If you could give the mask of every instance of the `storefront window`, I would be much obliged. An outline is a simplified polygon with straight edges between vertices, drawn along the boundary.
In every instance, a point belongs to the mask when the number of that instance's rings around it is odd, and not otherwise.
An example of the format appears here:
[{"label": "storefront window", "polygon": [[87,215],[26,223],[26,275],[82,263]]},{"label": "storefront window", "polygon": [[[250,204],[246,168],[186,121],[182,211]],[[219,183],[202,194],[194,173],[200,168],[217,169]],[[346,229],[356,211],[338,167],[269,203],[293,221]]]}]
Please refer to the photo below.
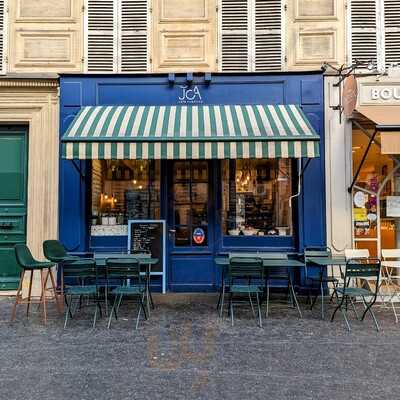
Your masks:
[{"label": "storefront window", "polygon": [[287,236],[292,235],[292,213],[289,201],[292,194],[292,161],[288,159],[270,159],[266,160],[232,160],[223,162],[222,177],[223,206],[222,211],[222,228],[225,235],[235,236],[240,235],[257,236]]},{"label": "storefront window", "polygon": [[[381,153],[380,142],[380,137],[378,133],[375,141],[371,146],[367,156],[363,163],[353,191],[353,235],[356,248],[367,248],[372,256],[378,256],[381,249],[400,248],[400,178],[394,159]],[[354,129],[352,150],[353,158],[353,171],[357,171],[370,139],[362,132]]]},{"label": "storefront window", "polygon": [[160,163],[156,161],[134,160],[93,160],[92,165],[92,233],[102,230],[106,230],[111,234],[126,233],[121,231],[121,226],[126,227],[128,220],[147,219],[160,219]]}]

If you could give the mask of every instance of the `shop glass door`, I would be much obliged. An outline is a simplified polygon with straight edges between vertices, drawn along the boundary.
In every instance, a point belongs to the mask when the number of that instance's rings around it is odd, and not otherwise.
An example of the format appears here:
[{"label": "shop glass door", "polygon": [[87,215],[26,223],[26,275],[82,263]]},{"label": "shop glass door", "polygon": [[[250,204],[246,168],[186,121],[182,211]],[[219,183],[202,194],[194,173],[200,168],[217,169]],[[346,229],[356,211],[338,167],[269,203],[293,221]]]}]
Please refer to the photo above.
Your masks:
[{"label": "shop glass door", "polygon": [[171,290],[211,290],[215,283],[215,278],[212,249],[213,245],[213,220],[211,208],[210,161],[174,161],[169,164],[170,177],[168,203],[168,213],[170,260],[169,282]]},{"label": "shop glass door", "polygon": [[[393,249],[400,248],[400,213],[399,209],[400,199],[400,161],[395,157],[389,156],[381,153],[380,142],[380,135],[377,134],[376,139],[372,145],[364,162],[353,190],[353,234],[355,247],[368,249],[371,256],[379,258],[382,249]],[[353,128],[353,167],[354,171],[360,165],[362,157],[368,145],[369,139],[365,134]]]}]

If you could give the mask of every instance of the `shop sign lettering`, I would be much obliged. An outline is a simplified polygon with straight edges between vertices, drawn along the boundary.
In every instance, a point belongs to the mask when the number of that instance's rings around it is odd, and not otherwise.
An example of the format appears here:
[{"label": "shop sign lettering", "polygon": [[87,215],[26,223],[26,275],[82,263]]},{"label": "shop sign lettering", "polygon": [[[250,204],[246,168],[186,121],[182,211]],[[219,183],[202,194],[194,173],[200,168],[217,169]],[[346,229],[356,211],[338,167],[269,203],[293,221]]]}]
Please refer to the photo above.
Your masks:
[{"label": "shop sign lettering", "polygon": [[198,86],[190,87],[186,85],[182,86],[180,86],[181,92],[180,96],[178,96],[178,103],[181,104],[199,104],[203,103],[202,97],[199,89]]},{"label": "shop sign lettering", "polygon": [[371,89],[371,99],[374,100],[381,100],[385,101],[396,100],[400,101],[400,87],[388,87],[380,88],[376,87]]}]

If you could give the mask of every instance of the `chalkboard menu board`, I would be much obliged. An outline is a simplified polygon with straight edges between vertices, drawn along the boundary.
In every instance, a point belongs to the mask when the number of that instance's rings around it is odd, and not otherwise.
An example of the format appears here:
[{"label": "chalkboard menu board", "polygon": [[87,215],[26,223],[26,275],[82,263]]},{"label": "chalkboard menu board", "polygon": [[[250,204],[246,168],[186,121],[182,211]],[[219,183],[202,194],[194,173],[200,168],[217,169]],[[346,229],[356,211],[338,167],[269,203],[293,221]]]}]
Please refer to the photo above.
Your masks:
[{"label": "chalkboard menu board", "polygon": [[163,275],[163,289],[165,286],[165,271],[166,231],[166,225],[164,220],[128,220],[128,250],[129,254],[147,253],[153,258],[158,258],[158,263],[151,267],[152,275]]}]

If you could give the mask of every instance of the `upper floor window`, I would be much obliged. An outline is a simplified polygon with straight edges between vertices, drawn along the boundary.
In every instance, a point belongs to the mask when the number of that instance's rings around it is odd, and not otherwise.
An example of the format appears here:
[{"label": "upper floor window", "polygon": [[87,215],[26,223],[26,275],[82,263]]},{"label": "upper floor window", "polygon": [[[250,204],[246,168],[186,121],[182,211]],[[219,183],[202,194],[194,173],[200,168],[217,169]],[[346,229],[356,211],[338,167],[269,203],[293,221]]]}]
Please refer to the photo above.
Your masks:
[{"label": "upper floor window", "polygon": [[219,48],[220,68],[223,71],[281,71],[284,59],[282,39],[282,0],[220,0],[220,22]]},{"label": "upper floor window", "polygon": [[6,42],[7,36],[6,38],[7,26],[6,22],[7,12],[7,0],[0,0],[0,74],[5,74],[6,72]]},{"label": "upper floor window", "polygon": [[383,71],[392,64],[396,63],[400,63],[400,4],[399,0],[351,0],[351,7],[349,29],[351,42],[350,61],[354,62],[356,59],[367,63],[371,61],[376,65],[379,71]]},{"label": "upper floor window", "polygon": [[144,72],[148,71],[149,57],[149,9],[148,0],[86,0],[85,25],[86,29],[85,68],[86,72],[108,72],[112,73],[129,72]]}]

